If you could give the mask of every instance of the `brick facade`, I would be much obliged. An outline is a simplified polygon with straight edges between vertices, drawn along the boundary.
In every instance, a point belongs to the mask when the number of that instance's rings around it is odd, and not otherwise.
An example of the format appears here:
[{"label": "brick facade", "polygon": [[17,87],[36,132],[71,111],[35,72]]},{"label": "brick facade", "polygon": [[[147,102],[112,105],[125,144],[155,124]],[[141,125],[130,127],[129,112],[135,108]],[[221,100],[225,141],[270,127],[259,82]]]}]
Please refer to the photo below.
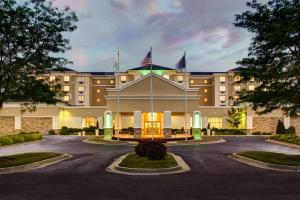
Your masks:
[{"label": "brick facade", "polygon": [[43,133],[47,133],[52,127],[52,118],[50,117],[22,117],[22,127],[21,131],[27,132],[36,131]]},{"label": "brick facade", "polygon": [[276,128],[279,120],[283,121],[283,117],[253,117],[253,123],[252,121],[253,127],[254,128],[249,131],[251,133],[258,131],[262,132],[266,132],[274,134],[276,133]]},{"label": "brick facade", "polygon": [[11,134],[15,132],[15,117],[3,116],[1,116],[0,119],[0,137],[6,135]]},{"label": "brick facade", "polygon": [[294,126],[296,130],[296,133],[299,137],[300,135],[300,117],[296,118],[291,118],[290,121],[291,126]]}]

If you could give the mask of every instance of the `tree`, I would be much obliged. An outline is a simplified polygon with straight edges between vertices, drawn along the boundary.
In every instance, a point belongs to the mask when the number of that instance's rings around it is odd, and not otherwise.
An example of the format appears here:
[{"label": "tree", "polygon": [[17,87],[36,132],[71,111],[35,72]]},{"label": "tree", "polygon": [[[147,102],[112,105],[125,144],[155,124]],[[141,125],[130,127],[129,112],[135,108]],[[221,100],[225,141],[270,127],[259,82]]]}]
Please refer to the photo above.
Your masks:
[{"label": "tree", "polygon": [[52,69],[61,67],[70,62],[61,56],[65,51],[71,48],[69,40],[64,37],[64,33],[73,31],[77,28],[75,24],[78,20],[76,14],[67,7],[63,10],[54,7],[51,0],[24,0],[23,3],[18,3],[14,0],[1,0],[0,3],[0,91],[0,110],[4,102],[10,100],[19,100],[27,103],[24,105],[33,106],[38,103],[54,104],[59,102],[58,95],[59,85],[50,85],[45,81],[36,79],[37,75],[45,73]]},{"label": "tree", "polygon": [[226,119],[230,126],[235,127],[233,128],[238,128],[242,123],[243,118],[245,115],[245,109],[243,108],[232,108],[228,111],[228,116],[230,117]]},{"label": "tree", "polygon": [[239,74],[242,78],[241,82],[247,81],[254,77],[261,84],[252,92],[246,92],[242,93],[239,103],[244,102],[250,102],[252,107],[259,114],[265,114],[277,109],[282,109],[286,115],[297,115],[300,110],[300,7],[299,0],[270,0],[266,3],[259,3],[254,0],[246,4],[251,10],[235,16],[235,26],[248,30],[253,36],[249,50],[248,57],[237,62],[241,67]]},{"label": "tree", "polygon": [[281,120],[278,120],[278,122],[276,130],[276,134],[285,134],[286,130],[284,124]]}]

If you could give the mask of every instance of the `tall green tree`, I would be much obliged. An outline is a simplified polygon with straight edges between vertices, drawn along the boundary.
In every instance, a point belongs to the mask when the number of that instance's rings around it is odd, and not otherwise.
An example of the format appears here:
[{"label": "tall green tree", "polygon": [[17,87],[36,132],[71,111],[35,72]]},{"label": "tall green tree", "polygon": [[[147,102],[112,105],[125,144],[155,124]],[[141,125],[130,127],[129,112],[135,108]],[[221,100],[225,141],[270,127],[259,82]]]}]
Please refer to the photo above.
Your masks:
[{"label": "tall green tree", "polygon": [[269,113],[276,109],[282,109],[288,115],[297,115],[300,110],[300,7],[299,0],[270,0],[266,3],[260,3],[255,0],[247,3],[249,10],[235,16],[235,26],[245,29],[250,32],[253,36],[248,56],[237,63],[241,66],[240,75],[243,77],[242,82],[247,81],[253,77],[260,82],[260,86],[256,88],[254,92],[246,92],[241,95],[240,102],[250,102],[254,110],[261,114]]},{"label": "tall green tree", "polygon": [[[231,127],[235,128],[239,128],[240,124],[241,126],[243,122],[243,118],[246,116],[246,112],[244,108],[231,108],[228,112],[228,116],[230,117],[225,120],[228,122]],[[245,128],[244,126],[243,128]]]},{"label": "tall green tree", "polygon": [[70,62],[61,56],[66,50],[71,48],[69,41],[63,33],[72,32],[77,28],[75,24],[78,20],[76,14],[67,7],[63,10],[56,8],[51,0],[23,0],[22,3],[11,0],[1,0],[0,3],[0,110],[4,102],[10,100],[18,100],[26,102],[27,105],[33,105],[40,103],[54,104],[58,102],[58,85],[51,86],[45,81],[36,79],[36,75],[45,73],[52,69],[61,67]]}]

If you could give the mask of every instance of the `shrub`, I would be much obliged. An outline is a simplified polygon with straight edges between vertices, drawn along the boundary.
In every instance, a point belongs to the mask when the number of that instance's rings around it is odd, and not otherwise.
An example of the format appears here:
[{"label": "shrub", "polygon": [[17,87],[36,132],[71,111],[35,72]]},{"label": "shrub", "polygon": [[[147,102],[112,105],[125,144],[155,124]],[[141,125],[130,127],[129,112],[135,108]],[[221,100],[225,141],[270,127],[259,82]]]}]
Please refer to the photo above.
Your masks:
[{"label": "shrub", "polygon": [[54,130],[52,129],[51,128],[48,132],[49,135],[55,135],[56,134]]},{"label": "shrub", "polygon": [[278,122],[276,130],[276,134],[284,134],[285,132],[285,128],[284,123],[280,120],[278,120]]},{"label": "shrub", "polygon": [[2,146],[6,145],[10,145],[14,143],[13,142],[12,138],[8,136],[3,136],[5,137],[0,137],[0,145]]},{"label": "shrub", "polygon": [[294,135],[290,135],[286,134],[288,135],[275,135],[271,137],[271,139],[280,141],[285,142],[291,143],[294,144],[300,145],[300,137]]},{"label": "shrub", "polygon": [[166,155],[166,150],[167,152],[166,146],[163,145],[162,142],[158,141],[141,141],[141,143],[136,146],[135,149],[136,154],[142,157],[146,157],[151,160],[157,160],[164,159]]},{"label": "shrub", "polygon": [[33,141],[42,139],[42,134],[37,132],[38,133],[30,133],[24,134],[24,138],[25,142],[29,141]]},{"label": "shrub", "polygon": [[264,132],[256,131],[258,132],[253,132],[252,135],[272,135],[272,133]]},{"label": "shrub", "polygon": [[25,141],[24,136],[26,134],[20,134],[16,135],[11,135],[9,136],[12,140],[14,144],[17,143],[23,143]]},{"label": "shrub", "polygon": [[67,126],[66,128],[65,126],[60,129],[60,134],[63,135],[68,135],[69,134],[69,130]]},{"label": "shrub", "polygon": [[216,136],[217,135],[246,135],[246,130],[244,129],[218,129],[214,128]]}]

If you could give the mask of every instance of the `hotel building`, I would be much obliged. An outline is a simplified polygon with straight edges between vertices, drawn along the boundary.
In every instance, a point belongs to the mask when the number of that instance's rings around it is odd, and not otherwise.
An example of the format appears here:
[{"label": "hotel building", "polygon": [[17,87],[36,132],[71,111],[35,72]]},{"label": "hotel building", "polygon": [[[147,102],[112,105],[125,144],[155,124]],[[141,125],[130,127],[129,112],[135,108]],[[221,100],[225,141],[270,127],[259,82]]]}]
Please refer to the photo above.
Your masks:
[{"label": "hotel building", "polygon": [[[103,72],[80,72],[65,68],[59,71],[52,71],[47,74],[39,76],[37,78],[60,83],[64,92],[63,102],[56,105],[38,105],[36,111],[22,113],[20,109],[20,103],[8,101],[0,112],[0,135],[24,131],[38,131],[46,133],[51,129],[58,131],[62,127],[80,128],[98,125],[101,128],[119,130],[130,127],[134,128],[134,138],[154,137],[172,138],[172,129],[181,130],[185,128],[189,134],[193,128],[205,128],[209,125],[216,128],[230,128],[227,123],[228,111],[233,105],[234,99],[239,97],[240,92],[246,90],[253,90],[260,84],[253,79],[246,83],[238,83],[239,77],[234,75],[238,68],[223,72],[189,72],[185,74],[174,69],[161,66],[153,65],[153,73],[151,74],[150,68],[141,67],[133,68],[119,74]],[[242,128],[247,129],[248,134],[258,131],[275,133],[278,120],[282,120],[286,127],[295,126],[296,132],[300,133],[300,120],[296,118],[285,117],[281,111],[275,111],[267,115],[259,116],[248,107],[246,107],[246,114]]]}]

